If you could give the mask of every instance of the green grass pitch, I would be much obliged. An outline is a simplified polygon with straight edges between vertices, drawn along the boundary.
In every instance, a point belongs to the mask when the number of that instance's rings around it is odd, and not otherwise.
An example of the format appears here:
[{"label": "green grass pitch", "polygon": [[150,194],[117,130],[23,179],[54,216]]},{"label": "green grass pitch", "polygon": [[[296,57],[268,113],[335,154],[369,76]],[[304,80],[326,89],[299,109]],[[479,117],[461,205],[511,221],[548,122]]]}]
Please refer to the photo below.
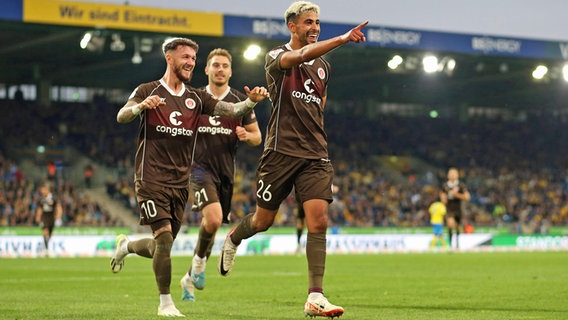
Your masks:
[{"label": "green grass pitch", "polygon": [[[344,307],[346,311],[341,319],[500,319],[568,319],[568,252],[471,252],[467,253],[425,253],[358,255],[328,255],[324,288],[330,301]],[[121,273],[112,275],[109,268],[109,258],[0,259],[0,319],[155,319],[159,301],[150,259],[129,256]],[[190,261],[190,257],[173,257],[172,294],[178,308],[190,319],[304,319],[303,308],[307,292],[307,270],[305,256],[243,256],[237,258],[234,270],[228,277],[221,277],[216,270],[217,257],[212,257],[207,268],[207,285],[205,290],[196,292],[197,302],[181,302],[179,281]]]}]

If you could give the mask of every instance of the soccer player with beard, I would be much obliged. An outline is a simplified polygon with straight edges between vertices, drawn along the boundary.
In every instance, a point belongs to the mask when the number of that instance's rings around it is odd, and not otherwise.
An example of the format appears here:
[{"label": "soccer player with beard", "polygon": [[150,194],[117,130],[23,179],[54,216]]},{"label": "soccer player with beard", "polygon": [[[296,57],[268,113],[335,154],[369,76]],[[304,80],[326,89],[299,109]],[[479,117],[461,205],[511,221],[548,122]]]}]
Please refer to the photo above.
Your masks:
[{"label": "soccer player with beard", "polygon": [[[214,116],[203,114],[199,116],[196,141],[190,180],[190,195],[193,205],[193,209],[202,213],[202,219],[199,230],[199,234],[194,256],[188,271],[180,281],[182,289],[182,301],[195,301],[194,287],[201,290],[205,287],[205,276],[206,262],[210,255],[214,243],[215,235],[221,224],[230,222],[231,203],[233,192],[236,153],[239,140],[251,146],[258,146],[261,142],[262,136],[253,110],[239,118],[233,118]],[[211,51],[208,56],[205,71],[208,77],[208,85],[203,88],[216,99],[229,102],[237,102],[246,100],[246,95],[229,86],[229,80],[232,75],[232,56],[226,49],[218,48]]]},{"label": "soccer player with beard", "polygon": [[162,46],[167,65],[165,73],[161,79],[139,85],[133,92],[124,106],[118,111],[117,118],[118,123],[127,123],[140,116],[137,152],[135,158],[135,189],[140,211],[140,225],[150,225],[153,237],[131,241],[124,235],[117,236],[117,248],[110,262],[111,271],[115,273],[121,271],[126,256],[131,253],[152,259],[154,273],[160,297],[158,316],[179,317],[184,316],[175,306],[170,293],[171,275],[171,250],[174,240],[180,229],[189,193],[189,180],[194,140],[200,115],[205,114],[239,118],[251,111],[254,106],[268,96],[265,87],[244,88],[248,98],[242,102],[232,103],[217,100],[205,91],[195,89],[185,84],[190,81],[195,65],[198,46],[193,40],[182,38],[173,38],[165,41]]},{"label": "soccer player with beard", "polygon": [[265,72],[273,108],[269,122],[264,151],[257,170],[257,204],[256,211],[246,216],[226,237],[219,260],[219,272],[223,275],[227,275],[233,267],[238,245],[241,241],[266,230],[272,225],[281,203],[294,188],[297,201],[304,207],[307,229],[306,254],[309,274],[308,295],[303,312],[308,316],[338,317],[344,313],[344,309],[329,302],[323,293],[323,283],[326,255],[326,236],[329,204],[332,200],[332,186],[333,170],[331,161],[328,157],[327,138],[324,128],[324,108],[327,96],[327,89],[330,77],[330,65],[322,56],[332,50],[350,42],[358,43],[366,40],[362,30],[369,22],[362,23],[344,34],[318,43],[320,31],[319,6],[306,1],[299,1],[291,4],[285,13],[285,21],[290,32],[290,41],[269,51],[266,55]]}]

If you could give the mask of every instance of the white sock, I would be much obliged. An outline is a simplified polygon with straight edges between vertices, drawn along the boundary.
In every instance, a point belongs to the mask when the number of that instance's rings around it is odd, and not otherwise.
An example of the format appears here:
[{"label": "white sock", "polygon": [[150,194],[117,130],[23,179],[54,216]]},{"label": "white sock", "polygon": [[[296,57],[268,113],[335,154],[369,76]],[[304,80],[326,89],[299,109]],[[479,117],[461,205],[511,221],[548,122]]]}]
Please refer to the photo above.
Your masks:
[{"label": "white sock", "polygon": [[198,274],[203,272],[205,268],[205,263],[207,259],[206,257],[202,258],[197,255],[196,254],[193,258],[192,263],[193,264],[192,267],[194,270],[194,274]]},{"label": "white sock", "polygon": [[189,281],[190,277],[190,276],[189,272],[185,272],[187,273],[183,276],[183,281]]},{"label": "white sock", "polygon": [[172,299],[171,294],[160,294],[160,304],[161,306],[170,305],[174,305],[174,303]]},{"label": "white sock", "polygon": [[313,300],[319,298],[321,296],[323,296],[323,294],[318,292],[311,292],[313,293],[309,293],[308,299],[311,300]]}]

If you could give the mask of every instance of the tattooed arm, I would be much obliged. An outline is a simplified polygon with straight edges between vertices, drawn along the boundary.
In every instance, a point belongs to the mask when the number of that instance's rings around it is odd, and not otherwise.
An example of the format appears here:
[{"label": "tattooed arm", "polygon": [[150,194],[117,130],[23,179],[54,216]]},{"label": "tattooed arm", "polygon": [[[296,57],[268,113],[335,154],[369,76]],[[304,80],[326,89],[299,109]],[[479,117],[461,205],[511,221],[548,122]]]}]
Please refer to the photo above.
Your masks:
[{"label": "tattooed arm", "polygon": [[251,111],[255,106],[259,102],[265,99],[268,95],[267,90],[263,87],[256,87],[251,90],[246,86],[244,87],[246,94],[247,92],[248,98],[244,101],[233,103],[219,101],[215,106],[214,115],[229,117],[234,118],[239,118]]}]

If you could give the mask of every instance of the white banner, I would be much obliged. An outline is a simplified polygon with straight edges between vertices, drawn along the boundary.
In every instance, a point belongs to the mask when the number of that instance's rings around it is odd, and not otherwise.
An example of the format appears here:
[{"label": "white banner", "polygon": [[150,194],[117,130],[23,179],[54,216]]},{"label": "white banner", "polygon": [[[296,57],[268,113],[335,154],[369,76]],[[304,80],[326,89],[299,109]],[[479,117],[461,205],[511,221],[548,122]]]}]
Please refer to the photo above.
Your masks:
[{"label": "white banner", "polygon": [[[430,250],[429,245],[432,236],[425,234],[405,234],[345,235],[327,234],[327,253],[332,254],[352,254],[357,253],[372,254],[386,252],[420,252]],[[48,254],[54,257],[83,257],[100,256],[107,257],[112,255],[115,249],[115,236],[54,236],[50,241]],[[296,235],[270,235],[258,234],[253,237],[243,241],[238,249],[237,255],[282,254],[294,254],[296,250]],[[42,236],[0,236],[0,257],[41,257],[46,255]],[[172,248],[172,256],[192,256],[197,242],[197,235],[178,235]],[[492,234],[465,234],[460,236],[460,250],[468,250],[489,242]],[[212,255],[218,255],[225,238],[225,234],[218,234],[213,249]],[[129,236],[130,240],[148,237],[148,233]],[[302,247],[305,251],[306,235],[301,238]]]}]

